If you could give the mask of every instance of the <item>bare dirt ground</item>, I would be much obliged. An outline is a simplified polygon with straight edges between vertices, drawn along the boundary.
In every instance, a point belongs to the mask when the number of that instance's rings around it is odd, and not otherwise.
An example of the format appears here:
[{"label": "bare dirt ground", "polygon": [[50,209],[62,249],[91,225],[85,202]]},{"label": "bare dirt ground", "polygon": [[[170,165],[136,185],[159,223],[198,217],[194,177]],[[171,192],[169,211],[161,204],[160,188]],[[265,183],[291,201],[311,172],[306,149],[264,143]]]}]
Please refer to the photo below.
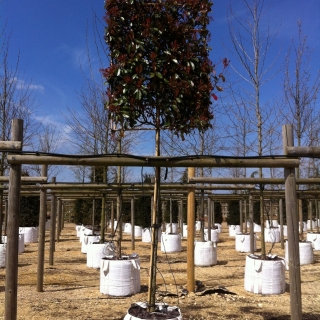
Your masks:
[{"label": "bare dirt ground", "polygon": [[[150,245],[137,240],[134,251],[139,254],[141,261],[141,292],[130,297],[114,297],[101,294],[99,289],[100,283],[100,271],[86,266],[86,254],[81,253],[81,245],[77,237],[74,224],[66,224],[62,232],[61,239],[56,245],[56,250],[54,260],[54,266],[49,266],[48,261],[49,239],[49,231],[47,231],[46,254],[44,285],[44,292],[36,292],[38,243],[26,244],[25,252],[19,255],[18,298],[18,319],[117,319],[122,319],[132,303],[139,301],[147,301]],[[160,292],[166,288],[167,292],[176,293],[178,288],[186,286],[186,253],[186,239],[183,240],[182,252],[166,255],[160,251],[160,243],[158,253],[158,266],[157,283],[159,287],[158,300],[180,308],[184,319],[290,319],[290,301],[288,271],[286,271],[287,291],[280,295],[262,295],[250,293],[244,290],[244,270],[246,253],[235,252],[235,239],[228,236],[227,227],[224,223],[217,249],[218,264],[211,267],[195,267],[195,273],[196,279],[201,281],[206,288],[216,288],[221,286],[236,295],[215,293],[204,295],[191,293],[185,296],[175,297],[161,296]],[[320,251],[315,251],[315,264],[301,266],[303,319],[320,319]],[[5,278],[6,270],[0,268],[0,319],[4,319]],[[132,254],[130,237],[125,235],[123,243],[123,253]],[[284,256],[284,251],[278,242],[272,250],[273,254]],[[267,252],[271,245],[267,243]],[[259,251],[260,245],[258,240],[257,245]]]}]

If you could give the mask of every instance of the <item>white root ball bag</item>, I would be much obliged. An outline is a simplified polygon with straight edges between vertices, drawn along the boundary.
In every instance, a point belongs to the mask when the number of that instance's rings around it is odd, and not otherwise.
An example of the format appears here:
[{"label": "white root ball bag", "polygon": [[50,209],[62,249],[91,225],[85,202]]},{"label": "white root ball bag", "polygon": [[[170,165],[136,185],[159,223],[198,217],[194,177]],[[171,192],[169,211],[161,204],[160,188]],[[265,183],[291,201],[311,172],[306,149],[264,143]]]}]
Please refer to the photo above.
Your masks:
[{"label": "white root ball bag", "polygon": [[279,257],[274,260],[262,260],[258,258],[254,255],[248,255],[246,258],[245,272],[244,287],[245,290],[253,293],[260,294],[270,295],[271,294],[281,294],[285,292],[285,260]]},{"label": "white root ball bag", "polygon": [[105,258],[101,260],[100,269],[100,293],[107,294],[113,296],[128,296],[140,292],[141,287],[140,280],[140,261],[139,257],[131,259],[125,260],[112,260]]}]

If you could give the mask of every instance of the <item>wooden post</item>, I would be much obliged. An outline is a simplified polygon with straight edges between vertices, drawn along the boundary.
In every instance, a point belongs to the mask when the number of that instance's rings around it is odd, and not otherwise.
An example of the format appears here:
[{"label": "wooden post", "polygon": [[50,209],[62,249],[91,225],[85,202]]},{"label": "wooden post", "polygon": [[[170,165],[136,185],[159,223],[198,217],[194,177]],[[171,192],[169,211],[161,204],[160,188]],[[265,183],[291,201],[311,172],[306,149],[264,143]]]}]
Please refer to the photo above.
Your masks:
[{"label": "wooden post", "polygon": [[279,201],[279,208],[280,224],[280,232],[282,233],[280,233],[281,249],[284,249],[284,240],[283,223],[283,211],[282,198],[280,198]]},{"label": "wooden post", "polygon": [[300,232],[300,240],[303,240],[303,216],[302,203],[302,199],[298,199],[299,212],[299,216]]},{"label": "wooden post", "polygon": [[208,231],[207,240],[210,241],[211,241],[211,235],[212,219],[212,202],[210,198],[211,197],[208,197],[207,204],[208,209],[207,212],[207,218],[208,216],[207,225],[207,233]]},{"label": "wooden post", "polygon": [[[39,223],[39,227],[38,250],[38,260],[37,281],[37,292],[43,292],[44,269],[45,247],[45,230],[47,210],[47,189],[43,188],[45,189],[40,189],[40,204]],[[48,169],[48,165],[42,165],[41,170],[41,175],[43,176],[47,176]]]},{"label": "wooden post", "polygon": [[61,232],[64,228],[65,214],[64,205],[62,201],[61,202],[61,212],[62,218],[61,216],[61,221],[60,234]]},{"label": "wooden post", "polygon": [[134,197],[131,197],[131,249],[134,250],[135,250],[135,218]]},{"label": "wooden post", "polygon": [[244,227],[244,233],[247,234],[247,223],[248,219],[247,212],[247,200],[245,199],[243,203],[244,203],[244,224],[245,222]]},{"label": "wooden post", "polygon": [[62,210],[61,203],[61,199],[58,199],[57,202],[57,219],[56,236],[56,240],[58,243],[60,239],[61,227],[61,208]]},{"label": "wooden post", "polygon": [[[100,243],[104,243],[105,241],[105,234],[106,216],[106,200],[105,195],[104,193],[102,197],[101,212],[101,224],[100,239]],[[105,173],[104,175],[104,181],[105,179]],[[105,171],[105,168],[104,169]]]},{"label": "wooden post", "polygon": [[319,233],[319,223],[320,209],[320,201],[317,201],[317,210],[318,208],[317,213],[317,233]]},{"label": "wooden post", "polygon": [[[295,170],[292,168],[284,168],[285,187],[286,211],[288,238],[288,256],[290,287],[290,312],[292,320],[298,320],[302,319],[301,285],[300,265],[299,246],[299,236],[298,213],[297,198],[296,193]],[[293,131],[293,125],[286,125],[282,127],[283,143],[284,154],[287,154],[287,146],[294,146]]]},{"label": "wooden post", "polygon": [[211,218],[211,222],[212,226],[215,226],[215,202],[213,201],[211,201],[211,212],[212,214]]},{"label": "wooden post", "polygon": [[[101,224],[100,239],[100,243],[104,243],[105,242],[105,238],[106,214],[106,196],[107,195],[103,194],[101,204]],[[102,180],[106,185],[107,181],[107,173],[108,167],[103,167],[103,176]]]},{"label": "wooden post", "polygon": [[[188,195],[187,218],[187,273],[187,288],[188,292],[194,292],[195,288],[195,280],[194,257],[194,250],[195,228],[195,188],[188,188]],[[195,173],[195,168],[188,167],[188,178],[194,177]]]},{"label": "wooden post", "polygon": [[253,196],[251,195],[249,195],[249,212],[250,230],[250,253],[253,254],[254,254],[254,234],[253,217]]},{"label": "wooden post", "polygon": [[95,235],[95,197],[93,197],[92,208],[92,235]]},{"label": "wooden post", "polygon": [[113,237],[114,233],[114,202],[115,201],[111,200],[111,211],[110,218],[111,234]]},{"label": "wooden post", "polygon": [[261,230],[260,236],[261,242],[261,259],[265,259],[266,258],[265,241],[265,229],[264,222],[265,224],[264,215],[264,204],[263,189],[263,185],[260,185],[260,197],[259,195],[260,203],[260,212]]},{"label": "wooden post", "polygon": [[172,231],[172,225],[173,221],[172,216],[172,196],[170,195],[169,205],[170,215],[169,219],[170,219],[169,224],[170,228],[169,226],[169,232],[171,235]]},{"label": "wooden post", "polygon": [[[204,242],[204,191],[202,188],[201,193],[201,199],[200,212],[199,217],[200,215],[200,241],[203,242]],[[202,174],[203,176],[203,173]]]},{"label": "wooden post", "polygon": [[309,225],[309,229],[311,233],[312,231],[312,204],[311,200],[308,200],[308,213]]},{"label": "wooden post", "polygon": [[[9,216],[8,214],[7,236],[6,269],[5,294],[5,306],[4,319],[9,320],[13,320],[17,319],[17,303],[18,269],[18,255],[19,233],[20,211],[20,197],[21,175],[21,164],[10,165],[9,193],[8,208]],[[12,122],[12,130],[11,139],[17,141],[22,141],[23,137],[23,120],[19,119],[14,119]]]},{"label": "wooden post", "polygon": [[[0,194],[0,244],[2,244],[2,236],[3,232],[2,227],[3,227],[4,215],[3,209],[4,199],[3,191],[1,189]],[[1,186],[2,188],[2,183]]]},{"label": "wooden post", "polygon": [[[50,220],[51,224],[50,233],[50,240],[49,259],[49,265],[52,266],[54,265],[54,258],[55,244],[56,224],[56,199],[55,194],[54,194],[51,189],[51,209]],[[54,183],[56,182],[56,177],[53,177],[51,181]]]},{"label": "wooden post", "polygon": [[117,222],[117,228],[116,226],[117,234],[117,246],[118,244],[117,257],[119,259],[121,259],[122,253],[122,230],[123,219],[122,218],[122,194],[121,196],[122,190],[120,189],[119,188],[118,193],[116,200],[116,204]]},{"label": "wooden post", "polygon": [[183,200],[181,197],[180,201],[179,212],[179,227],[181,235],[183,234]]},{"label": "wooden post", "polygon": [[5,210],[4,225],[4,234],[7,234],[7,229],[8,213],[8,199],[6,199],[5,202]]}]

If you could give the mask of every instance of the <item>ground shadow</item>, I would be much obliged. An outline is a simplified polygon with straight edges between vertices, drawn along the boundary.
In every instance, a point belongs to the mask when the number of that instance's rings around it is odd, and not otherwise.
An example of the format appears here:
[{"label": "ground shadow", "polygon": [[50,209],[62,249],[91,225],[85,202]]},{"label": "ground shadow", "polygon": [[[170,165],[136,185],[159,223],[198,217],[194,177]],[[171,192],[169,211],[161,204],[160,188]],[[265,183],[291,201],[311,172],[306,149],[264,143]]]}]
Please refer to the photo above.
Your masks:
[{"label": "ground shadow", "polygon": [[225,260],[219,260],[217,263],[217,265],[227,265],[228,263],[228,261],[227,260],[223,261]]}]

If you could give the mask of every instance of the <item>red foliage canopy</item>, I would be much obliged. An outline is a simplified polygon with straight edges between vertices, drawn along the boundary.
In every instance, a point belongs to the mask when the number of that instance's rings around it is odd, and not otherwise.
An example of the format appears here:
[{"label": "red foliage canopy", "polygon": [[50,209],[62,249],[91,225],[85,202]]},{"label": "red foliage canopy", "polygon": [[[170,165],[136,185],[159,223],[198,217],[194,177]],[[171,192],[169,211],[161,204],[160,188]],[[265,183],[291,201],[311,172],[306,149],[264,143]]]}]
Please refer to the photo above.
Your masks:
[{"label": "red foliage canopy", "polygon": [[108,108],[113,119],[125,128],[141,125],[147,125],[156,126],[156,109],[160,110],[160,127],[169,129],[180,135],[190,133],[193,129],[206,130],[210,125],[210,121],[213,117],[210,107],[211,101],[211,94],[219,78],[214,76],[214,67],[209,59],[209,49],[208,44],[209,32],[207,28],[210,18],[212,2],[204,0],[105,0],[106,20],[105,38],[110,50],[110,66],[102,71],[107,83]]}]

